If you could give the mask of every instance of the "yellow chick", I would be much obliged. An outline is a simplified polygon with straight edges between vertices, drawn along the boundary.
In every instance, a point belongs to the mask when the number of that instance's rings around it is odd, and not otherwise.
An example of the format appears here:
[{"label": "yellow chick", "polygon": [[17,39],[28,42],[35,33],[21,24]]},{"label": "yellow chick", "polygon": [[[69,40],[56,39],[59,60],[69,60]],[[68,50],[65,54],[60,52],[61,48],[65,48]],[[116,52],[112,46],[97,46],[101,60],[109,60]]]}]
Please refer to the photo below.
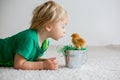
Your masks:
[{"label": "yellow chick", "polygon": [[72,39],[72,43],[73,43],[75,47],[81,49],[79,48],[84,48],[86,46],[86,42],[83,38],[82,39],[78,33],[74,33],[71,35]]}]

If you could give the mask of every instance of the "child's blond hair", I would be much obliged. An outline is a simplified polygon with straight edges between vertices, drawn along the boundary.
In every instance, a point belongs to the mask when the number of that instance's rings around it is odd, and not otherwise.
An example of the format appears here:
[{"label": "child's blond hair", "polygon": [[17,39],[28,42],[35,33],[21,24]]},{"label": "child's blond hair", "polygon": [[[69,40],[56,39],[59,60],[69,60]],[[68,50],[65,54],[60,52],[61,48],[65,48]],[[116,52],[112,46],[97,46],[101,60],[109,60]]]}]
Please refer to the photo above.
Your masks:
[{"label": "child's blond hair", "polygon": [[41,27],[42,27],[46,26],[44,25],[48,23],[49,24],[53,24],[60,20],[61,20],[68,17],[67,12],[64,8],[57,3],[53,1],[48,1],[43,4],[35,8],[35,10],[33,12],[33,17],[31,23],[31,27],[29,28],[33,29],[37,29]]}]

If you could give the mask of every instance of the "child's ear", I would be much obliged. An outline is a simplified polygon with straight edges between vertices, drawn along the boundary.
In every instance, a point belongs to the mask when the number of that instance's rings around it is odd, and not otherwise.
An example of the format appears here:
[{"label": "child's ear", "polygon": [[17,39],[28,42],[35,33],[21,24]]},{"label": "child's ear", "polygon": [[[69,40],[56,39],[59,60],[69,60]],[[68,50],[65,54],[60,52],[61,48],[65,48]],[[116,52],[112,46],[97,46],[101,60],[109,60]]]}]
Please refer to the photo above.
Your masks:
[{"label": "child's ear", "polygon": [[52,26],[50,25],[45,25],[45,29],[49,32],[52,30]]}]

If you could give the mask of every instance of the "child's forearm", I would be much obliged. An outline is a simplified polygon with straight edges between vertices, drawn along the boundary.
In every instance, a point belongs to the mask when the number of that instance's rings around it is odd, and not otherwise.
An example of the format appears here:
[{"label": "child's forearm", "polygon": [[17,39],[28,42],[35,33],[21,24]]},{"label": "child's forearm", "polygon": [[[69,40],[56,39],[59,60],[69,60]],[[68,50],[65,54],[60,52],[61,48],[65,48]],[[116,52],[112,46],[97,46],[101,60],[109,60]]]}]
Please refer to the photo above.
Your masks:
[{"label": "child's forearm", "polygon": [[43,61],[39,61],[33,62],[27,61],[25,58],[18,54],[15,55],[14,64],[14,68],[18,69],[29,70],[38,70],[47,69],[54,70],[58,68],[57,61],[56,63],[56,58],[50,58]]},{"label": "child's forearm", "polygon": [[21,69],[26,70],[39,70],[44,69],[43,62],[40,61],[36,62],[29,62],[27,61],[23,63],[20,67]]},{"label": "child's forearm", "polygon": [[14,68],[18,69],[31,70],[35,70],[44,69],[44,61],[39,61],[35,62],[25,61],[27,60],[18,54],[15,55],[14,64]]},{"label": "child's forearm", "polygon": [[29,62],[27,61],[22,64],[14,65],[14,68],[18,69],[29,70],[40,70],[44,69],[43,61],[42,63],[41,61],[35,62]]}]

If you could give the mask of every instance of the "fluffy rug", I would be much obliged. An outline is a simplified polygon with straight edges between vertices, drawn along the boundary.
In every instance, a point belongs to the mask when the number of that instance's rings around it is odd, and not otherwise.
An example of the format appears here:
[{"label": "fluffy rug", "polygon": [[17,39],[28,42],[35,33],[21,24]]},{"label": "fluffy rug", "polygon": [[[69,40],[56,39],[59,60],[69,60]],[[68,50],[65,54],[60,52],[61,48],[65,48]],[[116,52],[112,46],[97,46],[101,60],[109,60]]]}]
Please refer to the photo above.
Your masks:
[{"label": "fluffy rug", "polygon": [[49,48],[47,52],[46,52],[44,57],[51,57],[56,56],[58,61],[60,65],[58,70],[15,70],[15,69],[11,67],[12,68],[4,67],[0,67],[0,80],[120,80],[120,46],[114,46],[108,45],[110,46],[104,46],[98,47],[96,46],[92,47],[88,47],[88,49],[87,62],[80,68],[75,69],[71,69],[66,67],[65,66],[64,58],[62,54],[56,52],[56,48],[52,46]]}]

